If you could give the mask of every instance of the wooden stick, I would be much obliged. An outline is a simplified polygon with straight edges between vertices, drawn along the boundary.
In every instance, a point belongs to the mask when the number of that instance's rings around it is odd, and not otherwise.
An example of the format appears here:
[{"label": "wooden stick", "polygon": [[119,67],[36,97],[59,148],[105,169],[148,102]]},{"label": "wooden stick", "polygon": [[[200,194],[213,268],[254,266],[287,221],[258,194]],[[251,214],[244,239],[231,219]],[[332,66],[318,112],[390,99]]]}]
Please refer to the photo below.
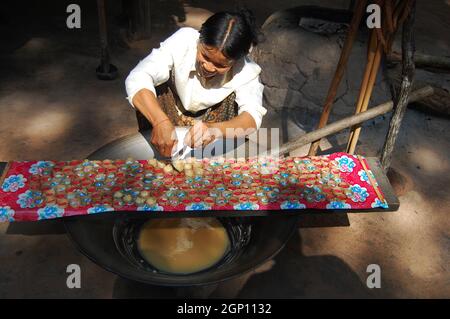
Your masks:
[{"label": "wooden stick", "polygon": [[[370,100],[375,83],[379,68],[382,54],[382,48],[381,43],[378,43],[377,50],[374,59],[370,74],[369,80],[362,105],[358,113],[366,111]],[[353,129],[353,134],[349,140],[347,150],[348,154],[354,154],[356,146],[361,130],[361,126],[359,125]]]},{"label": "wooden stick", "polygon": [[[392,110],[394,104],[393,101],[389,101],[374,107],[366,111],[340,120],[316,130],[296,138],[282,145],[277,151],[278,154],[284,154],[292,151],[302,146],[324,137],[338,132],[349,127],[353,126],[386,113]],[[409,101],[412,102],[420,100],[433,94],[433,89],[429,86],[428,86],[412,92]]]},{"label": "wooden stick", "polygon": [[399,14],[398,22],[398,26],[402,25],[403,23],[409,15],[410,12],[412,7],[413,1],[411,0],[405,0],[406,3],[403,9]]},{"label": "wooden stick", "polygon": [[401,25],[402,25],[405,20],[409,15],[409,13],[413,5],[413,1],[416,1],[414,0],[400,0],[396,7],[394,11],[394,28],[396,29]]},{"label": "wooden stick", "polygon": [[[370,73],[370,77],[369,82],[366,87],[364,94],[364,101],[359,109],[357,106],[356,113],[366,110],[371,96],[378,72],[380,64],[383,51],[381,45],[385,46],[384,47],[385,53],[391,49],[394,38],[394,33],[389,34],[387,41],[383,43],[378,42],[377,48],[375,56]],[[361,130],[361,126],[359,124],[356,128],[352,128],[348,142],[346,151],[351,154],[354,154],[355,150],[360,134]],[[387,22],[385,18],[383,28],[386,29]],[[403,12],[399,11],[398,14],[403,14]],[[378,29],[377,29],[377,35],[379,34]],[[403,9],[406,10],[407,6]]]},{"label": "wooden stick", "polygon": [[[375,28],[374,31],[376,32],[378,41],[382,43],[383,47],[386,47],[386,42],[385,37],[383,33],[383,29],[382,26],[379,28]],[[385,1],[383,0],[375,0],[375,3],[379,5],[379,7],[384,8],[385,6]],[[384,26],[386,23],[385,19],[384,18],[382,22]],[[386,1],[389,2],[389,0]]]},{"label": "wooden stick", "polygon": [[389,0],[385,2],[385,18],[387,31],[391,34],[394,33],[395,28],[394,30],[393,14],[392,1]]},{"label": "wooden stick", "polygon": [[[338,88],[344,74],[345,69],[353,44],[355,38],[357,34],[358,28],[365,11],[367,0],[358,0],[356,8],[351,21],[350,26],[347,37],[344,44],[335,73],[333,78],[326,98],[321,116],[319,121],[318,128],[324,127],[327,123],[332,106],[337,93]],[[315,155],[318,149],[320,141],[315,141],[311,146],[309,151],[309,155]]]},{"label": "wooden stick", "polygon": [[368,60],[365,69],[363,80],[361,86],[356,109],[356,113],[361,112],[362,105],[364,100],[369,83],[370,78],[377,52],[379,43],[376,31],[372,31],[368,48],[369,53],[368,54]]},{"label": "wooden stick", "polygon": [[383,148],[381,159],[381,164],[385,171],[389,168],[394,147],[405,112],[410,99],[411,99],[410,95],[415,71],[414,59],[415,45],[413,29],[415,14],[415,0],[413,0],[409,14],[407,17],[403,26],[402,37],[402,59],[403,63],[402,72],[402,83],[397,105],[391,120],[389,129]]},{"label": "wooden stick", "polygon": [[[375,56],[377,49],[377,38],[374,30],[373,32],[372,30],[368,46],[368,53],[367,62],[364,73],[360,88],[359,94],[356,106],[355,114],[361,113],[361,108],[363,103],[369,81],[370,76]],[[352,129],[350,133],[349,140],[347,147],[347,152],[349,147],[349,146],[354,134],[354,129]]]},{"label": "wooden stick", "polygon": [[379,190],[379,188],[377,185],[376,181],[375,181],[370,173],[371,172],[367,167],[362,156],[358,155],[357,158],[358,158],[366,173],[370,182],[380,201],[387,203],[387,202],[384,197]]},{"label": "wooden stick", "polygon": [[[392,13],[391,14],[391,18],[388,22],[388,19],[386,19],[385,18],[383,26],[386,28],[390,28],[386,25],[392,22],[393,26],[393,30],[389,35],[387,41],[387,46],[385,51],[387,55],[390,51],[391,53],[393,43],[395,39],[395,35],[398,29],[398,26],[402,24],[398,22],[400,22],[400,18],[404,13],[404,9],[405,11],[408,6],[408,4],[410,0],[399,0],[395,6]],[[387,6],[391,6],[393,4],[388,1],[386,2]]]},{"label": "wooden stick", "polygon": [[105,8],[105,5],[104,0],[97,0],[98,13],[99,25],[100,36],[101,52],[101,64],[103,72],[109,72],[110,63],[108,47],[107,28]]},{"label": "wooden stick", "polygon": [[394,29],[397,29],[400,24],[398,22],[401,15],[401,14],[405,8],[406,5],[409,0],[399,0],[399,1],[395,7],[393,15]]},{"label": "wooden stick", "polygon": [[376,28],[375,31],[376,29],[377,37],[378,41],[381,43],[383,48],[386,48],[387,47],[387,43],[384,36],[383,31],[383,29],[381,28]]}]

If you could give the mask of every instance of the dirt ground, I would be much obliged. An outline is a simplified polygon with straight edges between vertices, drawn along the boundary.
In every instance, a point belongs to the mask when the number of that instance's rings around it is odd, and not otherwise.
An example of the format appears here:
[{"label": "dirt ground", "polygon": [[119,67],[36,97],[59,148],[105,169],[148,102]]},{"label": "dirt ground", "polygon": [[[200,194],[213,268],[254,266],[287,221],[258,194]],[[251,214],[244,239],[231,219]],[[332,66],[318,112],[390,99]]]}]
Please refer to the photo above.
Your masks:
[{"label": "dirt ground", "polygon": [[[449,120],[410,109],[406,114],[391,165],[409,181],[400,199],[400,209],[394,213],[348,214],[300,218],[298,230],[281,253],[255,272],[222,284],[212,292],[212,297],[269,298],[302,298],[325,297],[350,298],[450,298],[450,194],[450,145]],[[120,40],[118,28],[111,28],[112,60],[120,72],[118,79],[109,82],[96,80],[95,68],[100,64],[95,1],[78,1],[82,9],[82,29],[69,31],[65,26],[65,8],[71,1],[31,1],[25,6],[12,2],[3,4],[0,13],[0,71],[0,161],[14,160],[83,158],[108,142],[137,131],[135,115],[125,98],[124,80],[130,69],[170,32],[163,27],[155,27],[152,39],[130,43],[128,49]],[[104,270],[86,258],[71,244],[59,220],[35,223],[0,224],[0,298],[52,298],[175,297],[180,295],[174,289],[147,286],[124,280]],[[449,24],[450,4],[448,0],[419,1],[416,26],[417,50],[424,53],[450,56]],[[365,123],[357,153],[377,157],[382,146],[388,125],[388,116]],[[251,0],[243,2],[254,11],[260,24],[276,10],[303,4],[318,4],[346,8],[349,1],[289,1],[265,2]],[[189,1],[190,7],[185,9],[187,19],[185,24],[196,25],[206,12],[227,9],[227,2]],[[70,264],[80,264],[82,272],[82,288],[69,290],[66,285],[66,267]],[[366,285],[368,264],[377,264],[381,266],[382,285],[381,289],[368,289]],[[347,134],[341,133],[329,138],[331,150],[342,151],[345,147]],[[117,25],[121,1],[107,1],[111,24]],[[280,116],[270,111],[264,123],[280,123]],[[158,19],[169,18],[174,7],[168,6]],[[291,137],[302,132],[292,122],[289,127]]]}]

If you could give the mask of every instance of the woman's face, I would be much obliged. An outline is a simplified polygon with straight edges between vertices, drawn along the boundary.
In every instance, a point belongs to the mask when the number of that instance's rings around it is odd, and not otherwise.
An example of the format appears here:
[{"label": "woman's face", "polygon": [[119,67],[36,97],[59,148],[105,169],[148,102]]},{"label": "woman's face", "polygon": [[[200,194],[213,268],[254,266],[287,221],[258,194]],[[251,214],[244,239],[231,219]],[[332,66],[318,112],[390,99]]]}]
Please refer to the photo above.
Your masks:
[{"label": "woman's face", "polygon": [[212,77],[218,74],[222,75],[229,71],[233,64],[233,60],[226,58],[223,54],[218,48],[211,46],[206,45],[199,42],[197,52],[197,63],[199,70],[198,70],[202,76],[207,78]]}]

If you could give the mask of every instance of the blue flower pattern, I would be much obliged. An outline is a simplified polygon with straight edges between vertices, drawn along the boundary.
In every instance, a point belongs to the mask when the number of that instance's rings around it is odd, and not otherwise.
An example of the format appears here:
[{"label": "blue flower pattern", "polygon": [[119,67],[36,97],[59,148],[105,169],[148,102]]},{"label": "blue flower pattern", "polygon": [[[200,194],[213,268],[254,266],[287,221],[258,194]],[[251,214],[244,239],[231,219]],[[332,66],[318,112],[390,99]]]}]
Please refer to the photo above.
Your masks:
[{"label": "blue flower pattern", "polygon": [[25,187],[25,182],[28,180],[21,174],[17,175],[11,175],[5,179],[2,185],[2,190],[5,192],[15,192],[19,190],[21,188]]},{"label": "blue flower pattern", "polygon": [[243,202],[245,203],[240,203],[233,206],[234,209],[237,210],[257,210],[259,209],[259,205],[254,203],[248,202]]},{"label": "blue flower pattern", "polygon": [[8,206],[0,206],[0,222],[12,222],[14,221],[14,217],[15,211]]},{"label": "blue flower pattern", "polygon": [[351,207],[352,206],[344,202],[336,201],[331,201],[330,203],[326,205],[326,208],[329,209],[350,209]]},{"label": "blue flower pattern", "polygon": [[64,214],[64,209],[57,206],[58,205],[52,204],[50,204],[45,207],[38,210],[37,212],[38,216],[38,220],[51,219],[62,217]]},{"label": "blue flower pattern", "polygon": [[88,214],[94,214],[98,213],[114,211],[114,208],[109,205],[105,204],[101,205],[97,205],[90,208],[87,211]]},{"label": "blue flower pattern", "polygon": [[350,186],[350,190],[352,193],[350,196],[351,200],[354,202],[365,202],[367,198],[368,196],[369,198],[369,193],[368,193],[366,188],[362,187],[359,184],[355,184],[355,185]]},{"label": "blue flower pattern", "polygon": [[343,157],[339,157],[335,158],[336,163],[337,162],[339,170],[342,172],[346,172],[351,173],[356,165],[353,159],[352,159],[345,155],[341,156]]},{"label": "blue flower pattern", "polygon": [[382,208],[387,209],[388,207],[388,205],[386,201],[381,201],[381,200],[377,198],[371,205],[372,208]]},{"label": "blue flower pattern", "polygon": [[19,194],[18,199],[16,202],[21,208],[35,208],[37,204],[43,203],[43,199],[38,197],[41,197],[42,193],[38,191],[27,190],[27,191],[21,194]]},{"label": "blue flower pattern", "polygon": [[[360,180],[365,182],[369,184],[371,184],[369,179],[368,176],[367,172],[364,170],[360,170],[358,173],[359,177],[360,175]],[[377,184],[374,174],[373,175],[372,171],[369,171],[370,174],[372,178],[375,182],[375,185],[372,186],[378,186],[378,182]]]},{"label": "blue flower pattern", "polygon": [[30,173],[34,175],[42,175],[45,170],[50,168],[54,167],[55,164],[53,162],[49,161],[38,161],[38,162],[34,164],[30,167],[29,172]]},{"label": "blue flower pattern", "polygon": [[152,205],[145,204],[141,206],[139,206],[137,207],[137,211],[162,211],[164,210],[163,207],[156,204]]},{"label": "blue flower pattern", "polygon": [[192,211],[203,210],[210,210],[211,208],[212,207],[208,204],[201,202],[197,202],[199,203],[192,203],[186,206],[186,210]]},{"label": "blue flower pattern", "polygon": [[281,203],[280,208],[284,210],[295,209],[305,209],[306,207],[307,206],[303,204],[298,201],[285,201]]}]

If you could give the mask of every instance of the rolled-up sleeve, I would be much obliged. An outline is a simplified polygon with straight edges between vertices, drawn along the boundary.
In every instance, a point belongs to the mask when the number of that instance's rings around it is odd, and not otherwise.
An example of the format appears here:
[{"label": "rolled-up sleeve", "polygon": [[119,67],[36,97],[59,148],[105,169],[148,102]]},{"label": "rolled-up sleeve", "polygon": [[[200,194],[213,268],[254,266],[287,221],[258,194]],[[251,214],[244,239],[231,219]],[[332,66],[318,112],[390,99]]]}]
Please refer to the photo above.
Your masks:
[{"label": "rolled-up sleeve", "polygon": [[180,29],[164,41],[160,43],[160,47],[153,49],[151,53],[145,58],[139,62],[137,66],[131,71],[125,81],[128,102],[134,107],[132,102],[135,94],[142,89],[147,89],[151,91],[156,95],[155,87],[167,81],[170,75],[170,71],[173,67],[174,63],[173,54],[182,47],[186,40],[184,37],[185,30]]},{"label": "rolled-up sleeve", "polygon": [[262,119],[267,112],[266,108],[264,108],[262,104],[263,100],[263,93],[264,87],[257,76],[252,80],[245,84],[239,87],[235,90],[236,96],[236,102],[238,105],[238,115],[245,111],[249,113],[254,119],[256,124],[256,128],[259,129],[261,125]]}]

